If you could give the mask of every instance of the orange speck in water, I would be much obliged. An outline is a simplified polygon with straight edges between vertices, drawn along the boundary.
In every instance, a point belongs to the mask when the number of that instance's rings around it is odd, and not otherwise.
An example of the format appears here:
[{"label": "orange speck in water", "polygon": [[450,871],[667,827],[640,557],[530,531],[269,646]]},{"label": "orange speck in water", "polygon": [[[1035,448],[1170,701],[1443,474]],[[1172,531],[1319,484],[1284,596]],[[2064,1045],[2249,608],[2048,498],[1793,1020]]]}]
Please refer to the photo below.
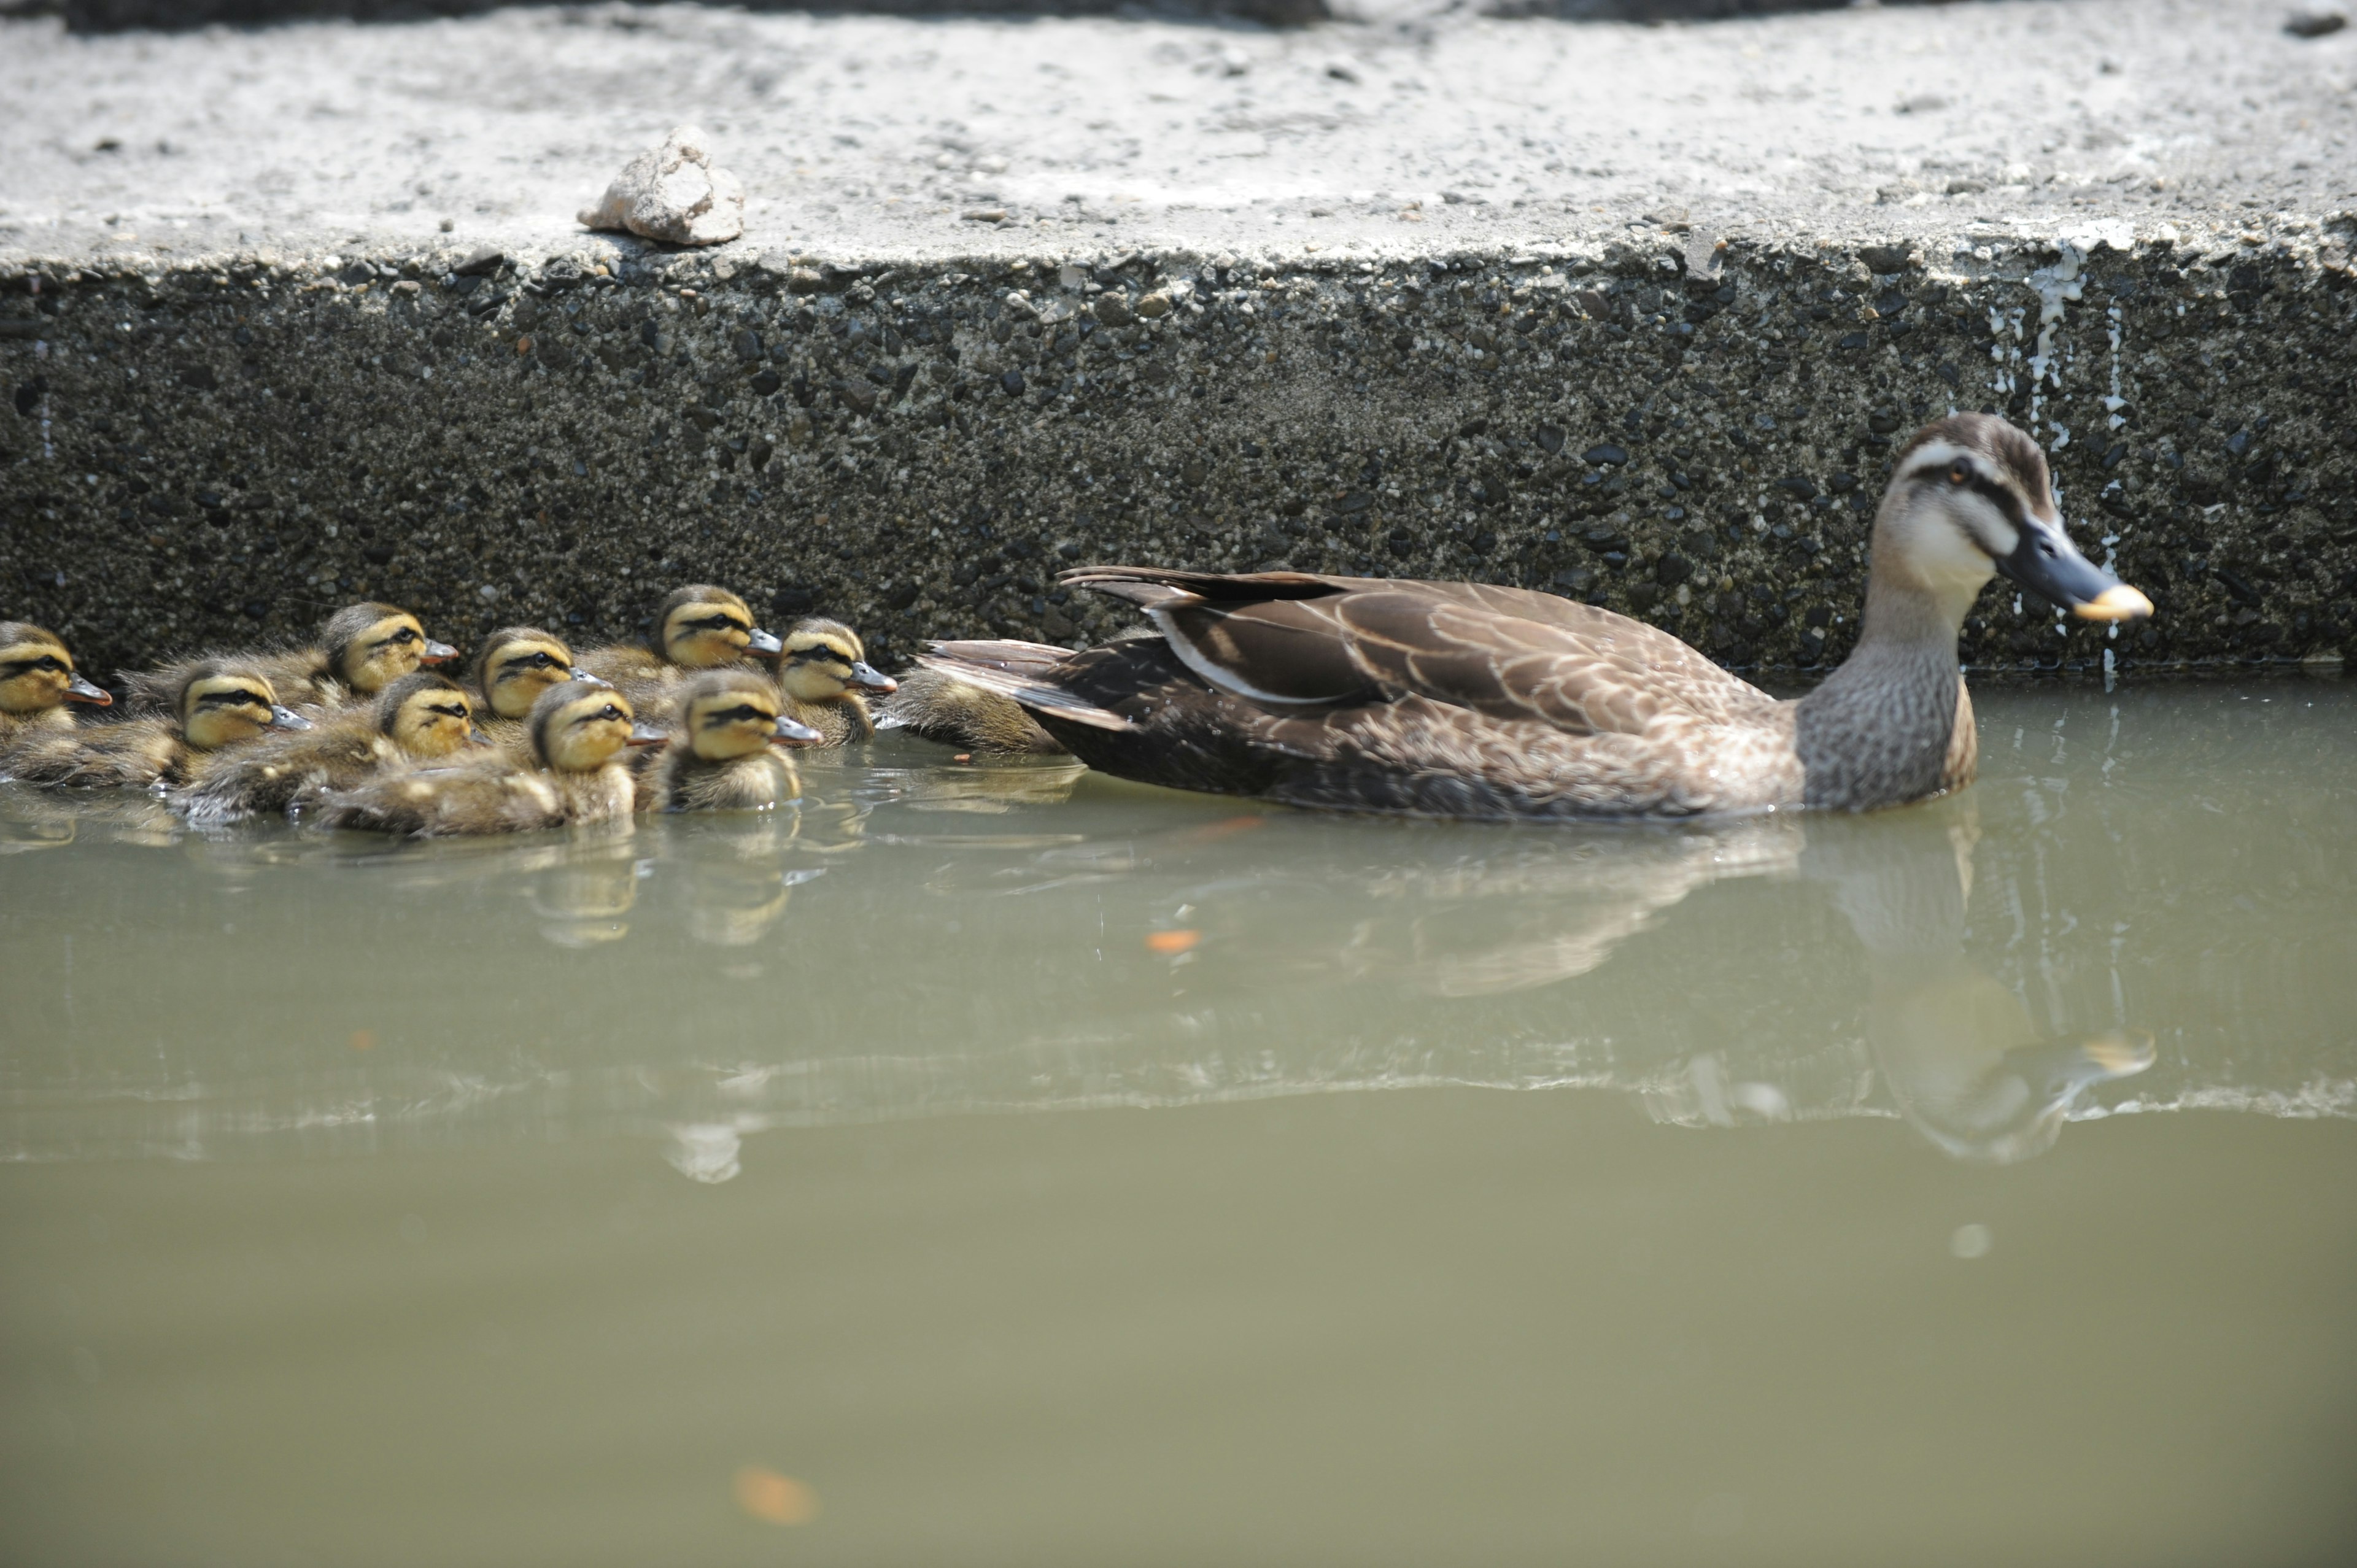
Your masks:
[{"label": "orange speck in water", "polygon": [[1200,931],[1189,929],[1151,931],[1146,935],[1145,944],[1148,950],[1157,954],[1172,955],[1187,952],[1196,947],[1201,940]]},{"label": "orange speck in water", "polygon": [[778,1525],[796,1525],[809,1522],[818,1515],[820,1506],[815,1493],[806,1483],[761,1466],[750,1465],[739,1468],[734,1478],[734,1493],[738,1506],[752,1518]]},{"label": "orange speck in water", "polygon": [[954,754],[952,760],[957,763],[963,764],[972,762],[972,753]]},{"label": "orange speck in water", "polygon": [[1214,841],[1258,829],[1265,825],[1267,818],[1260,815],[1243,815],[1222,820],[1191,831],[1187,836],[1196,842]]},{"label": "orange speck in water", "polygon": [[358,1052],[364,1052],[373,1048],[377,1043],[375,1032],[370,1029],[363,1028],[352,1031],[348,1041],[350,1049]]}]

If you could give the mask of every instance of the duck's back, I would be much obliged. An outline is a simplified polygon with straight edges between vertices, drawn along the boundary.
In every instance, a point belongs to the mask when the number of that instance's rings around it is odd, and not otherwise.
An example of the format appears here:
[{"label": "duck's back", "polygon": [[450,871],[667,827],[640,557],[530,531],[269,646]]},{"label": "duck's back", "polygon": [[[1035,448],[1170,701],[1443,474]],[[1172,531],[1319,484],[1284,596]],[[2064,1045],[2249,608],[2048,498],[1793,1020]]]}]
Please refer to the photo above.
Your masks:
[{"label": "duck's back", "polygon": [[351,713],[316,729],[266,736],[250,744],[199,757],[190,763],[188,783],[174,795],[173,802],[195,823],[216,824],[285,812],[361,785],[375,772],[400,760],[400,749],[378,731],[371,714]]},{"label": "duck's back", "polygon": [[0,760],[0,774],[20,782],[52,788],[141,788],[178,781],[185,774],[188,753],[178,724],[170,718],[153,714],[61,728],[47,727],[22,735]]}]

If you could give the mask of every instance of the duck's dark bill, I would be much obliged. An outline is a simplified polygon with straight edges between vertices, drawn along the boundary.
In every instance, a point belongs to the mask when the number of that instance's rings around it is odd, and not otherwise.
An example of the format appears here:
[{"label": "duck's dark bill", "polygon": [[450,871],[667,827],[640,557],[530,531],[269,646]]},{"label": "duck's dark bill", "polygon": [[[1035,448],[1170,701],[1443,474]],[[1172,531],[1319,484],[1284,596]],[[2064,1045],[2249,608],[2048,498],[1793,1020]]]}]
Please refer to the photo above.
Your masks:
[{"label": "duck's dark bill", "polygon": [[421,657],[421,663],[430,665],[444,663],[456,659],[458,651],[455,647],[429,639],[425,643]]},{"label": "duck's dark bill", "polygon": [[64,695],[66,701],[99,706],[111,705],[114,700],[111,693],[77,674],[70,677]]},{"label": "duck's dark bill", "polygon": [[281,704],[273,704],[272,711],[271,727],[295,730],[307,730],[315,727],[312,722],[295,711]]},{"label": "duck's dark bill", "polygon": [[1996,562],[1998,571],[2011,581],[2083,618],[2117,621],[2149,616],[2154,608],[2148,597],[2087,559],[2075,546],[2059,524],[2028,517],[2023,521],[2016,549]]}]

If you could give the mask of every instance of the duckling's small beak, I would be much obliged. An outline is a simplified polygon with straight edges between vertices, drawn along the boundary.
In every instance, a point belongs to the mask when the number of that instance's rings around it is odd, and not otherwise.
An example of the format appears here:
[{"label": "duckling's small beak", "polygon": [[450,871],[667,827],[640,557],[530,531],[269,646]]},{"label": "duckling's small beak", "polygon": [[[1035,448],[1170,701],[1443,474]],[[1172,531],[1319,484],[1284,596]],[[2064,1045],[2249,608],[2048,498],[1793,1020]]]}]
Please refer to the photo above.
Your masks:
[{"label": "duckling's small beak", "polygon": [[2147,596],[2087,559],[2072,542],[2058,519],[2050,520],[2025,517],[2015,550],[1994,562],[1998,572],[2021,586],[2083,618],[2114,622],[2150,616],[2154,607]]},{"label": "duckling's small beak", "polygon": [[271,711],[272,715],[269,727],[291,730],[308,730],[315,727],[314,723],[284,704],[273,704]]},{"label": "duckling's small beak", "polygon": [[665,732],[655,728],[642,721],[634,723],[628,743],[634,747],[664,746],[672,737]]},{"label": "duckling's small beak", "polygon": [[852,685],[881,694],[888,694],[898,691],[898,681],[883,674],[864,661],[855,661],[852,666]]},{"label": "duckling's small beak", "polygon": [[802,746],[822,742],[824,738],[823,732],[782,714],[776,720],[771,737],[772,743],[792,746]]},{"label": "duckling's small beak", "polygon": [[603,684],[598,679],[588,671],[578,667],[569,667],[565,679],[568,682],[595,682]]},{"label": "duckling's small beak", "polygon": [[97,706],[112,705],[113,699],[111,693],[79,675],[70,675],[64,695],[64,701]]},{"label": "duckling's small beak", "polygon": [[477,746],[489,746],[493,744],[490,736],[478,726],[470,726],[468,734],[468,743]]},{"label": "duckling's small beak", "polygon": [[457,659],[458,650],[450,645],[428,639],[420,656],[421,664],[436,665]]},{"label": "duckling's small beak", "polygon": [[614,689],[612,683],[595,675],[576,669],[570,679],[596,687],[610,690]]},{"label": "duckling's small beak", "polygon": [[765,629],[755,628],[750,634],[747,651],[756,655],[771,656],[783,652],[783,644],[778,637]]}]

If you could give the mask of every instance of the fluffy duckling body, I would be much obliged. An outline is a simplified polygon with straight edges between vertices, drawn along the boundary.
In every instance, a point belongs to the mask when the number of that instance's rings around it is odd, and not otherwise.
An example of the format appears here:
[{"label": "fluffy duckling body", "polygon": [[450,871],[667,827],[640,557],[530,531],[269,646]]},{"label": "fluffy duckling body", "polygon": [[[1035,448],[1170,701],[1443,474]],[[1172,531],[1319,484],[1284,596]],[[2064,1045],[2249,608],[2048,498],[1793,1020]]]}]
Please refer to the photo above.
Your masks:
[{"label": "fluffy duckling body", "polygon": [[370,702],[395,681],[425,666],[440,664],[456,657],[456,649],[428,638],[414,615],[392,605],[367,601],[341,608],[324,624],[317,645],[294,649],[261,650],[183,661],[126,678],[133,709],[168,708],[173,695],[199,664],[227,661],[268,680],[281,700],[299,710],[328,714]]},{"label": "fluffy duckling body", "polygon": [[701,670],[748,666],[750,657],[776,655],[782,646],[775,636],[757,626],[748,606],[735,593],[712,585],[690,585],[669,595],[658,607],[650,644],[617,643],[587,651],[578,661],[583,671],[615,686],[640,710],[659,712],[675,699],[683,682]]},{"label": "fluffy duckling body", "polygon": [[641,809],[669,811],[766,811],[800,797],[799,771],[780,746],[819,743],[817,731],[781,714],[781,694],[770,682],[749,671],[714,671],[694,677],[681,692],[675,733],[643,769],[640,784]]},{"label": "fluffy duckling body", "polygon": [[7,755],[6,773],[18,781],[54,788],[151,787],[183,782],[195,757],[246,743],[274,729],[309,729],[309,722],[276,702],[270,682],[251,671],[220,661],[207,661],[191,668],[175,696],[170,715],[150,714],[112,723],[27,734]]},{"label": "fluffy duckling body", "polygon": [[785,700],[783,714],[819,732],[823,746],[839,746],[873,738],[876,726],[866,704],[865,693],[887,695],[898,691],[898,682],[873,669],[865,660],[864,645],[851,628],[832,620],[813,619],[796,624],[783,641],[776,682]]},{"label": "fluffy duckling body", "polygon": [[917,736],[968,751],[1006,754],[1063,754],[1067,749],[1010,698],[988,692],[940,671],[922,668],[901,678],[899,692],[881,705],[875,717],[877,729],[902,729]]},{"label": "fluffy duckling body", "polygon": [[534,765],[526,767],[495,755],[457,766],[431,766],[384,771],[357,789],[328,797],[317,819],[328,825],[421,837],[522,832],[629,818],[634,806],[634,780],[621,756],[633,738],[633,713],[626,696],[601,682],[583,681],[551,687],[535,701],[526,722]]},{"label": "fluffy duckling body", "polygon": [[0,621],[0,758],[21,736],[71,731],[75,726],[75,705],[111,705],[112,696],[76,672],[72,657],[60,639],[47,629],[27,622]]},{"label": "fluffy duckling body", "polygon": [[188,768],[189,782],[175,793],[172,802],[194,823],[209,826],[307,809],[331,793],[355,789],[383,768],[408,761],[427,762],[447,758],[475,744],[470,698],[456,682],[431,671],[418,671],[390,684],[371,708],[341,714],[313,728],[264,737],[254,744],[200,756]]},{"label": "fluffy duckling body", "polygon": [[579,679],[589,679],[587,672],[578,669],[569,645],[554,634],[534,627],[510,627],[492,632],[480,647],[468,671],[477,725],[488,740],[513,761],[531,762],[527,718],[534,702],[548,689]]}]

